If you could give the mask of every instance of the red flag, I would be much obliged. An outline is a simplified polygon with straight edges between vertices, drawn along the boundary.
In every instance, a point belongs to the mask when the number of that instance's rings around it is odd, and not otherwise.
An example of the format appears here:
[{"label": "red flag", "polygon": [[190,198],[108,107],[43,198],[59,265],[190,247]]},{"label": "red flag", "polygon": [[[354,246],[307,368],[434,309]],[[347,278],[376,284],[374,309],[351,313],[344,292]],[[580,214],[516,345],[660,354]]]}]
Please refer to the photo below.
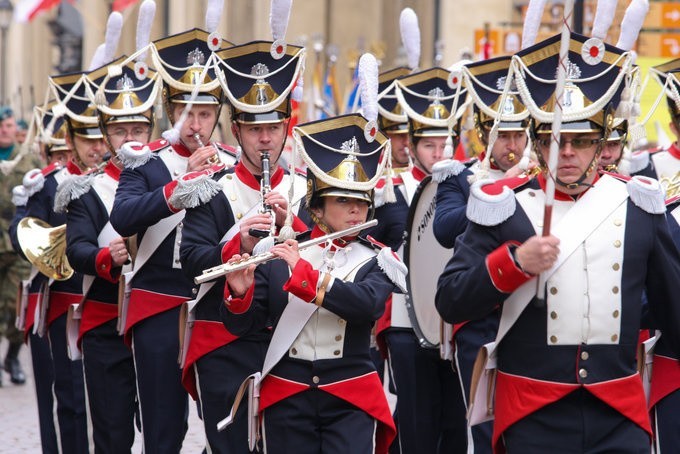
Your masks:
[{"label": "red flag", "polygon": [[112,11],[116,11],[121,12],[125,9],[137,3],[137,0],[114,0],[112,7]]},{"label": "red flag", "polygon": [[23,23],[31,21],[39,14],[52,9],[61,3],[61,0],[22,0],[15,6],[14,13],[14,21],[18,23]]}]

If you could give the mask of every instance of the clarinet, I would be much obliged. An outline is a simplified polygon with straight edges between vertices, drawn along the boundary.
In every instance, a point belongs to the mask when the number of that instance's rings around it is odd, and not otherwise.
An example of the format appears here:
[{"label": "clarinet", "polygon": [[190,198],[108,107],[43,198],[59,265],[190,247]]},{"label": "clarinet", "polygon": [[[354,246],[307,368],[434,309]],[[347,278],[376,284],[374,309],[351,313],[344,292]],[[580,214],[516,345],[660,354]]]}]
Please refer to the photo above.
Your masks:
[{"label": "clarinet", "polygon": [[261,205],[259,212],[262,213],[268,213],[271,217],[272,221],[269,230],[265,230],[252,228],[249,229],[249,235],[258,238],[264,238],[270,236],[275,236],[275,231],[276,227],[275,222],[275,216],[273,212],[272,206],[266,203],[265,200],[266,195],[271,191],[270,170],[270,157],[269,152],[265,151],[261,153],[261,159],[262,177],[260,183]]}]

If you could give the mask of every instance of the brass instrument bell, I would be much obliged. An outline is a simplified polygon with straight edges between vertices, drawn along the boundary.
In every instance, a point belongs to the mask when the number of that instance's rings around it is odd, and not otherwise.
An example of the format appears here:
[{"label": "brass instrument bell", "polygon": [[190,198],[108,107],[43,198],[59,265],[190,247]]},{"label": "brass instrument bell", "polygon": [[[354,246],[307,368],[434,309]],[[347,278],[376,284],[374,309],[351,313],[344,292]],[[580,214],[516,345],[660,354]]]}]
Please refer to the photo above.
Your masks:
[{"label": "brass instrument bell", "polygon": [[54,227],[37,218],[26,217],[19,222],[17,230],[17,238],[22,251],[28,261],[47,277],[59,281],[68,280],[73,275],[74,271],[70,265],[66,256],[66,224]]}]

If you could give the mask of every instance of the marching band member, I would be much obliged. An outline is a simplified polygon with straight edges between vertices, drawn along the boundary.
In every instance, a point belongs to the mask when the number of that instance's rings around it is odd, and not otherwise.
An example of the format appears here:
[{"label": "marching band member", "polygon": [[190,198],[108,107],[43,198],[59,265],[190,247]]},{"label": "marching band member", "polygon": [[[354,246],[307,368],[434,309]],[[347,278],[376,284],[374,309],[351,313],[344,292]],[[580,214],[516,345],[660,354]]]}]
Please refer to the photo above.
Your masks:
[{"label": "marching band member", "polygon": [[629,149],[629,143],[627,145],[629,124],[628,121],[622,121],[617,119],[610,135],[603,148],[598,165],[599,171],[615,172],[630,176],[639,175],[656,178],[656,174],[648,151],[644,150],[633,152]]},{"label": "marching band member", "polygon": [[618,171],[618,167],[622,160],[628,126],[627,121],[620,121],[617,127],[613,127],[609,137],[603,147],[598,164],[598,170],[603,171],[614,172]]},{"label": "marching band member", "polygon": [[[395,431],[386,398],[369,353],[371,327],[384,311],[384,302],[397,285],[403,288],[405,269],[389,248],[359,238],[354,234],[299,250],[297,240],[291,239],[270,249],[279,260],[228,275],[223,310],[224,324],[230,331],[244,336],[261,331],[273,320],[274,332],[263,370],[267,372],[260,389],[260,406],[263,441],[265,452],[345,453],[386,453]],[[314,239],[364,223],[372,213],[373,189],[386,163],[379,164],[380,153],[389,140],[361,115],[351,114],[301,125],[293,129],[297,145],[308,167],[307,205],[315,224],[310,236]],[[235,254],[232,260],[248,257]]]},{"label": "marching band member", "polygon": [[[118,282],[123,265],[130,260],[125,241],[111,226],[109,219],[122,166],[117,153],[125,143],[133,141],[147,144],[154,124],[153,107],[159,84],[149,83],[149,79],[137,79],[132,63],[122,65],[122,75],[105,81],[108,65],[87,74],[88,82],[92,84],[92,91],[105,94],[106,104],[98,105],[99,122],[111,158],[102,171],[84,182],[82,191],[69,202],[67,213],[67,255],[73,268],[85,275],[84,296],[79,308],[81,315],[79,342],[82,351],[89,415],[93,431],[93,441],[96,452],[111,453],[130,451],[135,437],[134,417],[137,408],[135,374],[132,353],[117,331],[118,307]],[[110,64],[121,65],[123,57]],[[139,113],[134,113],[145,106],[146,110]],[[153,81],[153,72],[148,77]]]},{"label": "marching band member", "polygon": [[[630,71],[631,82],[628,91],[628,99],[623,103],[627,108],[620,108],[614,121],[611,133],[603,148],[598,165],[599,170],[620,173],[624,175],[641,175],[656,178],[656,175],[649,151],[645,150],[634,150],[636,146],[636,139],[631,137],[629,131],[644,128],[636,121],[640,114],[639,98],[642,87],[640,71],[639,67],[633,66]],[[658,72],[654,74],[664,74]]]},{"label": "marching band member", "polygon": [[[226,70],[224,90],[227,96],[232,120],[232,132],[240,147],[240,161],[232,170],[216,172],[212,177],[219,187],[207,203],[187,210],[181,248],[182,264],[187,276],[193,278],[206,269],[222,264],[234,254],[250,252],[275,238],[252,235],[255,228],[269,236],[273,222],[276,234],[283,235],[289,204],[292,212],[297,212],[305,190],[305,181],[298,175],[289,173],[278,164],[285,142],[291,111],[291,90],[300,73],[304,60],[304,48],[287,44],[283,54],[275,58],[270,51],[281,43],[257,41],[219,51],[220,63]],[[183,367],[183,383],[200,404],[209,447],[212,452],[244,452],[248,450],[245,414],[240,414],[239,421],[227,430],[218,433],[216,423],[224,417],[224,411],[234,399],[239,386],[247,376],[260,369],[270,334],[267,328],[242,340],[221,323],[220,309],[223,298],[222,285],[204,284],[194,305],[192,330]],[[307,224],[295,216],[291,225],[295,231],[307,231]]]},{"label": "marching band member", "polygon": [[[637,176],[629,180],[596,172],[597,161],[610,130],[624,77],[630,66],[630,52],[571,33],[565,89],[564,122],[561,126],[558,163],[554,174],[556,189],[552,206],[552,234],[540,237],[546,198],[546,162],[549,158],[552,114],[555,105],[554,82],[560,44],[559,35],[518,53],[526,69],[520,92],[534,118],[535,149],[545,172],[534,179],[516,178],[490,182],[480,181],[472,187],[467,211],[470,222],[440,280],[435,304],[445,321],[453,323],[485,317],[500,305],[503,309],[496,344],[489,353],[498,361],[494,403],[477,402],[483,412],[492,404],[495,411],[493,442],[497,451],[537,453],[556,449],[567,452],[650,452],[651,430],[643,388],[637,369],[636,354],[643,293],[646,288],[650,310],[665,327],[680,324],[680,305],[672,298],[675,284],[680,277],[680,256],[672,243],[664,215],[663,193],[655,180]],[[672,330],[668,335],[671,345],[678,345],[678,338]],[[544,295],[538,298],[536,278]]]},{"label": "marching band member", "polygon": [[[672,345],[662,331],[654,346],[649,400],[649,405],[654,435],[654,452],[658,454],[672,452],[676,449],[680,440],[677,412],[680,407],[680,354]],[[671,234],[676,246],[680,249],[680,197],[675,197],[667,201],[667,217]],[[655,327],[654,319],[649,326]]]},{"label": "marching band member", "polygon": [[[650,151],[650,157],[656,176],[666,191],[666,197],[669,199],[677,196],[680,192],[678,189],[680,187],[677,183],[677,176],[680,171],[680,148],[677,140],[672,143],[668,149],[659,149]],[[673,85],[677,86],[677,72],[680,67],[680,58],[658,66],[653,67],[650,71],[656,78],[662,86],[664,91],[668,110],[671,120],[668,125],[671,131],[676,138],[680,137],[680,107],[677,103],[677,95],[673,94]]]},{"label": "marching band member", "polygon": [[[155,41],[151,51],[155,67],[163,78],[163,101],[166,113],[174,126],[169,136],[178,134],[178,141],[172,145],[167,139],[159,139],[146,146],[125,145],[118,156],[124,164],[110,217],[111,224],[119,235],[127,237],[137,234],[139,244],[133,273],[126,283],[130,288],[129,303],[126,314],[125,335],[133,350],[145,452],[179,452],[187,427],[188,403],[187,394],[181,383],[181,372],[177,365],[179,339],[178,330],[180,306],[191,297],[192,282],[182,273],[179,252],[185,211],[172,205],[172,195],[178,187],[178,179],[187,172],[209,168],[216,154],[223,166],[233,162],[222,146],[209,142],[219,115],[222,93],[214,73],[207,65],[214,47],[227,46],[227,42],[217,38],[218,46],[212,46],[212,38],[204,30],[195,29]],[[197,96],[191,96],[198,84]]]},{"label": "marching band member", "polygon": [[413,164],[408,148],[409,142],[407,117],[396,98],[394,85],[394,81],[399,78],[407,75],[412,72],[409,68],[403,67],[400,67],[384,72],[379,75],[379,111],[378,122],[381,130],[390,140],[391,148],[392,170],[396,175],[411,168]]},{"label": "marching band member", "polygon": [[[421,39],[417,16],[414,10],[410,8],[404,8],[400,14],[399,23],[402,43],[407,55],[407,66],[401,66],[381,73],[378,77],[378,127],[390,140],[391,154],[381,159],[391,159],[390,166],[386,168],[386,175],[377,184],[376,199],[375,204],[378,209],[386,203],[393,202],[391,195],[395,184],[401,184],[401,179],[397,177],[401,172],[409,171],[414,167],[409,148],[408,119],[397,98],[395,83],[396,79],[418,71],[420,60],[420,45]],[[372,336],[371,354],[380,378],[384,380],[386,366],[389,360],[389,354],[382,338],[375,334],[382,328],[379,322],[374,328]],[[398,435],[390,448],[390,452],[400,452]],[[382,237],[380,240],[396,248],[397,239],[391,240]],[[395,395],[394,379],[389,377],[389,391]],[[400,426],[396,409],[393,414],[396,426]],[[393,233],[399,235],[398,230]],[[390,196],[386,197],[389,192]]]},{"label": "marching band member", "polygon": [[[467,223],[465,213],[470,187],[470,180],[487,178],[498,180],[508,176],[515,176],[519,170],[519,163],[527,150],[528,135],[527,130],[529,113],[523,105],[517,91],[509,90],[503,99],[505,85],[511,61],[511,57],[501,57],[465,65],[462,69],[466,86],[474,102],[473,113],[475,128],[481,143],[491,149],[478,158],[463,163],[449,158],[434,165],[433,178],[438,181],[433,229],[437,241],[444,247],[452,248],[457,237],[464,232]],[[495,338],[498,324],[498,310],[482,319],[456,325],[453,330],[455,351],[454,360],[466,406],[470,391],[470,383],[474,363],[480,348]],[[468,452],[481,453],[491,452],[492,423],[485,423],[468,428]],[[496,133],[494,142],[489,144],[492,128]],[[497,115],[501,115],[499,123],[494,124]]]},{"label": "marching band member", "polygon": [[[384,314],[378,323],[376,331],[379,344],[385,344],[389,354],[390,375],[396,387],[399,443],[403,452],[447,452],[465,450],[465,430],[463,402],[458,389],[453,386],[458,380],[450,362],[441,359],[438,349],[421,347],[408,315],[404,295],[393,294]],[[409,150],[414,164],[411,170],[399,174],[400,184],[395,185],[396,202],[384,204],[375,210],[379,224],[367,233],[396,250],[401,250],[407,217],[411,201],[420,182],[431,173],[433,165],[444,157],[444,151],[450,134],[458,135],[459,126],[449,129],[449,122],[458,123],[465,108],[465,95],[456,96],[456,90],[448,84],[450,72],[441,68],[433,68],[397,79],[395,83],[401,107],[408,116],[409,136]]]},{"label": "marching band member", "polygon": [[489,151],[484,153],[477,159],[472,159],[464,163],[450,159],[442,161],[434,166],[433,177],[438,182],[437,197],[437,207],[435,212],[434,233],[439,243],[448,248],[452,248],[458,235],[464,231],[467,223],[464,212],[469,194],[469,178],[479,174],[478,179],[491,178],[496,180],[506,177],[515,176],[522,172],[519,164],[528,144],[527,123],[528,113],[524,107],[516,91],[510,90],[503,102],[502,96],[511,58],[507,56],[468,64],[463,67],[466,86],[470,92],[474,91],[473,117],[476,132],[481,143],[488,147],[490,140],[489,136],[494,124],[493,112],[500,112],[505,115],[496,127],[497,135]]},{"label": "marching band member", "polygon": [[[38,303],[38,295],[36,287],[31,293],[31,276],[27,280],[22,281],[23,291],[28,291],[22,325],[18,326],[23,332],[25,341],[30,348],[38,411],[41,446],[43,453],[55,454],[59,452],[54,419],[54,397],[53,393],[54,373],[48,338],[38,335],[34,327],[36,307]],[[41,170],[35,169],[26,173],[23,184],[13,190],[12,200],[16,207],[15,216],[9,229],[12,245],[16,252],[23,255],[17,236],[17,226],[26,215],[26,205],[30,196],[40,190],[44,184],[44,178],[61,169],[70,159],[70,151],[65,142],[66,126],[62,117],[55,126],[56,132],[49,136],[44,132],[52,117],[49,103],[46,110],[37,106],[34,111],[38,132],[35,138],[48,160],[48,165]],[[37,270],[32,269],[31,274],[35,273],[35,279],[42,282],[42,278],[37,278]]]},{"label": "marching band member", "polygon": [[[82,72],[51,77],[49,82],[53,92],[58,96],[57,103],[65,108],[66,144],[72,150],[71,159],[64,167],[46,177],[42,189],[29,199],[26,216],[43,220],[53,227],[65,224],[67,219],[64,211],[68,199],[79,186],[80,176],[95,169],[102,161],[104,150],[102,135],[97,123],[96,110],[87,97]],[[73,361],[68,357],[66,330],[68,308],[82,299],[82,275],[75,272],[70,279],[48,283],[49,299],[44,321],[38,321],[39,327],[44,324],[49,340],[54,372],[54,392],[57,402],[57,420],[62,452],[88,452],[89,447],[88,428],[82,364],[81,360]],[[55,128],[59,116],[53,106],[54,117],[47,129]],[[31,292],[42,293],[41,287],[33,280]]]},{"label": "marching band member", "polygon": [[[677,448],[679,442],[677,412],[680,407],[680,351],[672,344],[672,336],[668,336],[666,331],[662,330],[661,335],[654,348],[649,403],[655,435],[654,444],[657,453],[671,452]],[[653,68],[653,72],[664,87],[664,91],[671,120],[669,126],[676,139],[668,150],[652,152],[651,159],[660,182],[666,191],[667,203],[667,216],[671,232],[676,245],[680,248],[680,228],[679,223],[680,215],[677,179],[677,175],[680,170],[680,150],[677,140],[680,136],[680,110],[677,103],[680,99],[676,91],[680,85],[677,76],[680,66],[680,58]],[[658,323],[659,319],[652,321]],[[653,322],[651,327],[656,327]]]},{"label": "marching band member", "polygon": [[[394,81],[398,78],[409,74],[413,71],[406,67],[399,67],[379,74],[378,81],[378,128],[390,139],[391,157],[391,167],[386,169],[386,175],[378,181],[375,204],[379,208],[386,202],[384,195],[386,190],[387,178],[392,179],[392,185],[397,184],[402,181],[397,177],[399,173],[410,170],[413,165],[409,150],[408,119],[396,98]],[[386,346],[378,342],[375,332],[380,326],[376,324],[372,338],[371,354],[380,378],[384,381],[386,365],[388,360],[388,352]],[[399,437],[396,437],[394,443],[390,448],[390,452],[399,452]],[[393,378],[389,378],[389,389],[392,394],[396,394]],[[395,410],[394,416],[395,424],[399,425],[398,416]],[[382,159],[389,159],[384,155]],[[384,197],[377,197],[381,193]]]}]

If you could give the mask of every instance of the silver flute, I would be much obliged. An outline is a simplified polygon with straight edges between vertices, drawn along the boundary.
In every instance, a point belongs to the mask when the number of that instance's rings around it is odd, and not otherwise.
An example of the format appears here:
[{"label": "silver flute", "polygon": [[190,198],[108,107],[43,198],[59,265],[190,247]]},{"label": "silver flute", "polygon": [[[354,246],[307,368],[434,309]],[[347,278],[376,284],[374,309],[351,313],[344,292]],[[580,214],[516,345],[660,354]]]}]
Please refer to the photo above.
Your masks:
[{"label": "silver flute", "polygon": [[[225,275],[247,268],[251,265],[258,265],[279,258],[270,252],[267,252],[232,263],[226,263],[203,271],[201,275],[197,276],[193,281],[197,284],[201,284],[218,278]],[[374,219],[373,220],[339,231],[328,234],[327,235],[299,243],[298,250],[303,250],[316,245],[322,244],[331,240],[357,234],[363,230],[374,226],[378,224],[378,220]]]}]

